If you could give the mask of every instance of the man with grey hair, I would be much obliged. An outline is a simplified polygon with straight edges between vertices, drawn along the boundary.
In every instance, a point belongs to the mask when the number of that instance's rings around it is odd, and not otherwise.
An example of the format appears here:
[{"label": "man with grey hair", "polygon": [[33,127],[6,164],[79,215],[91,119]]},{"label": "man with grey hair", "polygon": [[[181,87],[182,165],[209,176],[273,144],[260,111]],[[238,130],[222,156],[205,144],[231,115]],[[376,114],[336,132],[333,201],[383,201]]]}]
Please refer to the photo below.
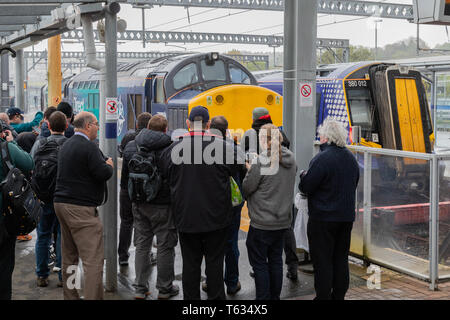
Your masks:
[{"label": "man with grey hair", "polygon": [[321,152],[312,159],[308,171],[303,171],[300,175],[301,180],[299,186],[300,192],[308,196],[309,219],[307,229],[310,251],[314,267],[315,290],[317,300],[344,300],[349,284],[349,276],[348,257],[353,223],[355,219],[355,194],[359,179],[359,168],[354,156],[345,146],[347,139],[347,132],[342,123],[332,119],[327,119],[319,129],[320,145]]},{"label": "man with grey hair", "polygon": [[77,289],[69,278],[76,272],[80,256],[83,263],[85,285],[83,289],[85,300],[98,300],[103,299],[103,263],[104,259],[103,238],[103,227],[98,215],[97,207],[105,202],[106,181],[110,179],[113,173],[113,162],[111,158],[106,158],[94,142],[97,137],[97,132],[99,128],[99,124],[94,114],[87,112],[82,112],[76,116],[74,123],[75,131],[74,136],[67,140],[61,148],[58,155],[58,169],[54,199],[54,205],[56,213],[61,225],[61,240],[63,273],[64,299],[79,300]]}]

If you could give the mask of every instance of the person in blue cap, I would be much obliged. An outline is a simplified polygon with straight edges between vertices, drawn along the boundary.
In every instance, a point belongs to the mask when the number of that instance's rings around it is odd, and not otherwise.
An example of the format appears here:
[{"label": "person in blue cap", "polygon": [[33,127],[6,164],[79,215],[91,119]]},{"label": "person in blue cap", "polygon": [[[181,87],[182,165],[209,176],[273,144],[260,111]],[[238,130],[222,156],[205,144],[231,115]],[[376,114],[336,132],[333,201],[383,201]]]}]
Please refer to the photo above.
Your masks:
[{"label": "person in blue cap", "polygon": [[10,120],[10,124],[19,135],[22,132],[33,132],[34,128],[35,127],[39,127],[40,123],[43,118],[43,113],[40,111],[37,112],[34,118],[31,122],[24,122],[23,112],[20,108],[14,107],[12,107],[7,110],[7,114]]},{"label": "person in blue cap", "polygon": [[[233,175],[235,164],[227,164],[226,156],[229,152],[234,155],[234,148],[221,137],[207,133],[210,126],[210,118],[208,110],[200,105],[192,109],[186,122],[189,129],[188,133],[176,140],[169,148],[164,151],[164,171],[168,177],[171,191],[171,202],[175,223],[178,231],[183,261],[182,281],[183,287],[183,299],[188,300],[200,300],[201,265],[204,256],[206,264],[207,287],[208,299],[213,300],[225,300],[224,279],[224,257],[232,215],[232,207],[230,179]],[[223,158],[207,161],[204,154],[211,150],[211,146],[224,149]],[[181,155],[181,162],[176,158]]]}]

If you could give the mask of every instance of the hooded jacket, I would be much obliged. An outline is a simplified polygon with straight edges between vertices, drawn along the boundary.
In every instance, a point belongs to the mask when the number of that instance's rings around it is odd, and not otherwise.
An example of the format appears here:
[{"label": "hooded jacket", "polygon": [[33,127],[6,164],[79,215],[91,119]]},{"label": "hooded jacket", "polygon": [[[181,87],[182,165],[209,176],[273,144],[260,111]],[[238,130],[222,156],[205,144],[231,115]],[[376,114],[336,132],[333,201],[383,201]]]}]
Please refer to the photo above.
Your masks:
[{"label": "hooded jacket", "polygon": [[134,154],[137,153],[137,149],[136,145],[149,151],[154,151],[156,154],[157,163],[156,164],[162,177],[162,183],[161,188],[154,200],[150,202],[151,204],[166,205],[170,204],[170,190],[167,177],[163,171],[163,166],[161,154],[164,150],[172,144],[171,138],[167,134],[160,132],[146,129],[142,129],[136,137],[136,138],[128,143],[125,148],[124,153],[121,182],[121,188],[126,189],[128,188],[128,183],[129,171],[128,164]]},{"label": "hooded jacket", "polygon": [[276,230],[288,229],[291,225],[292,219],[292,200],[294,196],[294,189],[297,167],[293,153],[286,148],[282,146],[282,156],[278,170],[272,171],[267,166],[261,165],[268,162],[266,152],[262,153],[258,158],[257,163],[252,166],[248,172],[243,182],[243,192],[246,199],[249,211],[249,215],[251,220],[250,225],[257,229],[273,231]]},{"label": "hooded jacket", "polygon": [[[43,123],[41,126],[41,132],[39,136],[39,138],[46,138],[51,136],[51,133],[49,128],[47,122],[43,122]],[[75,132],[74,130],[74,126],[71,124],[69,124],[67,129],[65,130],[64,135],[67,138],[69,138],[73,136]]]}]

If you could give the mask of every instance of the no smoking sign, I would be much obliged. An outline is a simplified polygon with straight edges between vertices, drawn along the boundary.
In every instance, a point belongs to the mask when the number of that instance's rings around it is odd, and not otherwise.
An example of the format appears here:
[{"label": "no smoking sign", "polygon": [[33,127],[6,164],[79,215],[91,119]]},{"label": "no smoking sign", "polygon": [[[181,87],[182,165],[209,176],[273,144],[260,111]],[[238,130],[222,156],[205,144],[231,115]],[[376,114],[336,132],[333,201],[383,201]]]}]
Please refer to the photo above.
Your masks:
[{"label": "no smoking sign", "polygon": [[106,98],[106,120],[118,120],[119,113],[118,110],[118,99],[116,98]]},{"label": "no smoking sign", "polygon": [[299,83],[300,97],[300,107],[313,107],[313,96],[312,92],[313,92],[312,88],[313,84],[311,83]]}]

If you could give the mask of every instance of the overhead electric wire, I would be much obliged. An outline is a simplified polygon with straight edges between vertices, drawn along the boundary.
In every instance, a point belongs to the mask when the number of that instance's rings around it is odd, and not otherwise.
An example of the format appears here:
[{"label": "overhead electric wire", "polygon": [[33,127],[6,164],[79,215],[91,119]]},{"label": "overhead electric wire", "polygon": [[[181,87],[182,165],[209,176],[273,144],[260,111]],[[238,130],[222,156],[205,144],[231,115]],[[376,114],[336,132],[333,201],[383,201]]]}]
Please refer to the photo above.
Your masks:
[{"label": "overhead electric wire", "polygon": [[[180,17],[182,18],[175,19],[168,22],[163,23],[158,25],[149,27],[150,28],[155,28],[169,24],[176,22],[178,22],[185,17]],[[218,10],[218,8],[215,8],[206,10],[203,11],[189,16],[192,17],[200,15],[216,10]]]},{"label": "overhead electric wire", "polygon": [[221,16],[209,19],[192,24],[187,25],[170,30],[169,31],[169,32],[174,31],[181,29],[186,28],[197,25],[220,19],[228,17],[235,15],[241,14],[247,12],[252,11],[252,9],[247,9],[242,11]]}]

